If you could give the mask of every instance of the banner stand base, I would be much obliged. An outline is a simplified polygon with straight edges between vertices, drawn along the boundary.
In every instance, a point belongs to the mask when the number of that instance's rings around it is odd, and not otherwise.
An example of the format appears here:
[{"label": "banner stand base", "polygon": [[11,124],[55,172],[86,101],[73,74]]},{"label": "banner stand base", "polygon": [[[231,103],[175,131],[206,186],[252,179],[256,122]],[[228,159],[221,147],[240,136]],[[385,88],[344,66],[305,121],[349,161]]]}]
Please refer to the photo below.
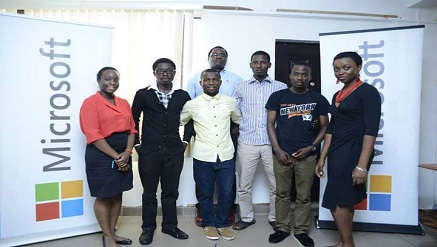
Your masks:
[{"label": "banner stand base", "polygon": [[[426,235],[420,223],[416,226],[408,225],[384,224],[373,223],[369,223],[353,222],[353,230],[356,231],[378,232],[389,233],[413,234],[416,235]],[[335,222],[331,221],[319,220],[317,215],[315,217],[315,223],[317,229],[337,229]]]}]

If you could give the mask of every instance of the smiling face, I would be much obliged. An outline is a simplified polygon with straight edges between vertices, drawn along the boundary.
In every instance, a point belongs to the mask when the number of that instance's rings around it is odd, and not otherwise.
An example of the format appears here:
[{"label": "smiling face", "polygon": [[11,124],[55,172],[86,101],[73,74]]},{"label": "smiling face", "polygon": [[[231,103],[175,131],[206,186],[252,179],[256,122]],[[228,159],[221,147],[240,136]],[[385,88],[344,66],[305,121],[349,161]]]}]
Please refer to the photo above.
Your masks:
[{"label": "smiling face", "polygon": [[348,84],[356,81],[358,77],[358,75],[361,69],[361,66],[357,66],[356,62],[351,58],[347,57],[343,57],[345,58],[341,58],[334,60],[333,66],[334,72],[335,77],[340,81],[345,84]]},{"label": "smiling face", "polygon": [[291,72],[289,77],[290,79],[291,84],[293,88],[301,90],[306,89],[309,82],[311,78],[311,71],[310,67],[303,65],[294,65]]},{"label": "smiling face", "polygon": [[214,72],[204,71],[201,75],[201,80],[200,82],[205,94],[209,95],[210,96],[214,96],[218,94],[220,88],[221,82],[220,74],[218,72]]},{"label": "smiling face", "polygon": [[99,79],[98,80],[98,84],[100,88],[100,91],[106,94],[111,95],[118,89],[119,85],[119,80],[120,76],[118,72],[115,70],[110,69],[108,70],[103,71]]},{"label": "smiling face", "polygon": [[227,62],[227,58],[228,56],[225,50],[221,48],[214,48],[209,55],[208,59],[210,66],[210,68],[217,70],[223,70],[225,67]]},{"label": "smiling face", "polygon": [[270,63],[265,55],[254,55],[252,58],[250,65],[250,69],[251,68],[253,72],[253,76],[258,79],[263,79],[267,76],[268,70],[271,66],[271,63]]}]

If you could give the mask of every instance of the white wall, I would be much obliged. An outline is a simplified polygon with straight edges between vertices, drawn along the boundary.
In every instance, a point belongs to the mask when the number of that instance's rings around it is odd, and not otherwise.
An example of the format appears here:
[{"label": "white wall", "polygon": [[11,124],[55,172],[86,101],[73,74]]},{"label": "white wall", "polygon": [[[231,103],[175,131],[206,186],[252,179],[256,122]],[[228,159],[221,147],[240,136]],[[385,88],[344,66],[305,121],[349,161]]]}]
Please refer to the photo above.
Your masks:
[{"label": "white wall", "polygon": [[[239,74],[244,78],[249,78],[251,74],[249,63],[250,55],[257,50],[264,50],[270,53],[273,63],[275,59],[274,49],[276,39],[300,41],[319,41],[319,33],[338,31],[404,26],[425,24],[424,39],[423,68],[422,81],[410,81],[412,87],[420,83],[422,84],[421,112],[420,137],[420,163],[437,163],[437,51],[435,47],[437,36],[437,5],[427,6],[431,2],[424,0],[405,0],[401,1],[385,0],[330,0],[296,0],[292,1],[274,0],[269,1],[261,0],[205,0],[201,1],[184,1],[188,5],[200,3],[205,5],[238,6],[252,9],[255,11],[239,11],[235,10],[221,11],[204,10],[193,13],[200,18],[192,20],[193,45],[185,49],[186,57],[192,57],[191,63],[183,66],[192,68],[191,74],[207,67],[207,53],[210,48],[216,45],[221,45],[229,51],[228,69]],[[70,8],[86,8],[88,3],[103,8],[105,2],[114,7],[113,2],[126,4],[117,4],[120,8],[132,6],[139,8],[148,7],[147,1],[155,5],[157,1],[126,0],[96,1],[5,0],[0,3],[0,8],[14,8],[19,4],[21,8],[42,6],[46,7],[51,6]],[[187,205],[195,203],[194,188],[191,159],[187,158],[184,167],[180,184],[180,198],[177,205]],[[431,208],[435,190],[428,189],[434,186],[434,177],[427,172],[419,172],[419,208]],[[255,202],[268,202],[267,183],[262,173],[258,172],[253,190]],[[134,189],[125,195],[124,206],[141,206],[141,183],[136,175]],[[280,13],[275,10],[279,8],[310,12],[318,10],[318,14],[304,13]],[[369,14],[390,15],[398,16],[395,18],[369,17]],[[185,4],[180,1],[175,5],[170,1],[164,1],[165,5],[172,6],[180,6]],[[408,152],[408,147],[399,147],[399,152]],[[427,7],[422,9],[408,7],[417,3],[416,7]],[[336,14],[328,14],[327,11],[340,12]],[[347,15],[351,13],[363,13],[365,14]],[[273,73],[274,63],[270,72]]]}]

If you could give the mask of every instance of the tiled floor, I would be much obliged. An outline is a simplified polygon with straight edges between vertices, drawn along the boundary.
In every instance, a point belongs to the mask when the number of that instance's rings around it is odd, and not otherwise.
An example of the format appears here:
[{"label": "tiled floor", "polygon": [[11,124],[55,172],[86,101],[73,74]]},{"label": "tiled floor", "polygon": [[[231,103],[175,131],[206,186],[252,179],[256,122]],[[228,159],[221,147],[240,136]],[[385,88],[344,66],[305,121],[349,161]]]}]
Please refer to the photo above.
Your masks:
[{"label": "tiled floor", "polygon": [[[273,232],[268,222],[266,215],[256,215],[256,219],[257,223],[242,231],[235,231],[236,238],[232,241],[226,241],[222,239],[215,241],[208,240],[204,237],[202,228],[195,226],[192,217],[179,217],[179,227],[186,232],[190,236],[188,240],[178,240],[171,237],[160,232],[160,228],[155,231],[154,240],[150,246],[177,247],[210,247],[241,246],[260,247],[271,246],[280,247],[285,246],[289,247],[300,246],[292,236],[277,244],[270,244],[267,237]],[[432,230],[424,225],[426,236],[402,234],[393,234],[362,232],[354,232],[354,236],[357,247],[411,247],[415,246],[426,247],[437,246],[437,232]],[[67,247],[80,246],[82,247],[101,246],[101,233],[87,235],[28,245],[30,247]],[[133,239],[132,247],[139,246],[138,238],[141,232],[140,226],[141,222],[141,216],[124,216],[120,218],[119,226],[117,233],[122,236],[128,237]],[[324,230],[316,229],[313,224],[310,235],[314,240],[316,246],[327,246],[335,244],[338,240],[336,231],[332,230]],[[158,227],[162,219],[158,216]]]}]

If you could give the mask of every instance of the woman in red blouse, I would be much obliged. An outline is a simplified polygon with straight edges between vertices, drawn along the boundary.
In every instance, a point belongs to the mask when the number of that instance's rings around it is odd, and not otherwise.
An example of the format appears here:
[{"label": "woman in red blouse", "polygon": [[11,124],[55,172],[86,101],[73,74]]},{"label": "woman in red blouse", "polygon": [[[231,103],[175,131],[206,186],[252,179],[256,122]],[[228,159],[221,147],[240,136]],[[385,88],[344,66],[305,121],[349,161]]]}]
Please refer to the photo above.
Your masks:
[{"label": "woman in red blouse", "polygon": [[102,241],[104,246],[118,246],[118,244],[131,244],[132,240],[118,236],[114,232],[119,215],[122,203],[122,195],[123,191],[130,190],[133,186],[132,162],[131,157],[136,131],[129,103],[125,100],[115,96],[114,92],[118,89],[120,76],[118,71],[114,68],[110,67],[104,67],[97,73],[97,80],[100,90],[90,97],[85,99],[80,110],[80,126],[87,139],[87,144],[85,155],[86,171],[89,188],[92,196],[96,198],[94,205],[95,214],[103,233]]}]

